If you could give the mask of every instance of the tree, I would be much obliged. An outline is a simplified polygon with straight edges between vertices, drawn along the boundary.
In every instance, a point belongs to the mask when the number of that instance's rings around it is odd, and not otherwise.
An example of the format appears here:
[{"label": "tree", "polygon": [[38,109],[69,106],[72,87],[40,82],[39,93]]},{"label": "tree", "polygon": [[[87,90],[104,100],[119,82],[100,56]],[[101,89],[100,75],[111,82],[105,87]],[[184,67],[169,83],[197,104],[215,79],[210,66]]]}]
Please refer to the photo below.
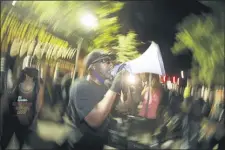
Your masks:
[{"label": "tree", "polygon": [[[116,36],[119,32],[120,27],[117,16],[113,15],[123,8],[124,3],[113,1],[79,1],[38,1],[28,2],[22,1],[17,3],[17,7],[19,7],[30,12],[25,14],[26,19],[32,19],[35,15],[36,20],[43,24],[47,25],[47,29],[61,34],[69,40],[72,44],[77,42],[81,36],[85,38],[85,41],[88,41],[88,49],[86,46],[85,49],[89,51],[95,48],[101,48],[103,47],[107,49],[116,43]],[[97,28],[93,31],[86,28],[82,25],[80,21],[81,17],[87,13],[91,13],[95,15],[98,19],[99,24]]]},{"label": "tree", "polygon": [[224,57],[225,59],[224,52],[224,27],[221,23],[221,18],[217,18],[212,15],[205,15],[201,16],[191,15],[186,18],[178,27],[178,32],[176,36],[177,41],[172,48],[172,52],[175,54],[181,53],[187,50],[187,49],[192,51],[194,59],[193,60],[193,64],[199,64],[193,66],[192,71],[192,77],[195,81],[198,80],[203,84],[210,86],[212,84],[224,84]]},{"label": "tree", "polygon": [[[36,35],[42,35],[44,43],[46,43],[46,39],[45,32],[48,32],[66,41],[66,45],[68,41],[70,47],[76,48],[81,36],[85,39],[82,45],[81,57],[85,55],[90,51],[96,48],[103,48],[107,51],[111,50],[112,47],[120,44],[118,36],[120,32],[120,25],[118,21],[117,13],[123,8],[124,3],[116,1],[51,1],[19,1],[13,7],[12,11],[17,14],[17,17],[28,22],[33,22],[34,26],[38,26],[45,29],[35,30],[35,34],[31,34],[33,39]],[[86,13],[90,13],[94,15],[98,18],[98,27],[91,30],[85,27],[81,23],[81,19]],[[54,62],[58,60],[58,56],[66,54],[64,48],[60,48],[59,40],[55,40],[53,43],[59,46],[56,50],[47,50],[44,55],[40,56],[46,56],[46,60],[51,60]],[[127,44],[127,46],[133,45],[133,47],[124,48],[120,49],[119,54],[123,50],[132,49],[136,51],[136,43],[132,44]],[[128,39],[136,38],[133,33],[130,34]],[[66,53],[69,54],[74,54],[72,50],[71,50]],[[138,52],[130,52],[130,55],[134,55]],[[21,27],[21,31],[25,32],[26,30]],[[10,3],[9,7],[12,7]],[[68,48],[68,45],[64,46]],[[28,28],[31,26],[29,24]],[[39,52],[44,50],[40,50]],[[82,59],[82,57],[79,58]]]},{"label": "tree", "polygon": [[126,62],[133,59],[138,57],[140,55],[138,51],[137,50],[137,46],[139,46],[139,43],[136,38],[137,37],[137,33],[136,35],[132,30],[130,33],[129,31],[127,35],[119,35],[117,36],[118,40],[117,46],[115,47],[114,47],[117,53],[118,59],[118,61],[122,62]]}]

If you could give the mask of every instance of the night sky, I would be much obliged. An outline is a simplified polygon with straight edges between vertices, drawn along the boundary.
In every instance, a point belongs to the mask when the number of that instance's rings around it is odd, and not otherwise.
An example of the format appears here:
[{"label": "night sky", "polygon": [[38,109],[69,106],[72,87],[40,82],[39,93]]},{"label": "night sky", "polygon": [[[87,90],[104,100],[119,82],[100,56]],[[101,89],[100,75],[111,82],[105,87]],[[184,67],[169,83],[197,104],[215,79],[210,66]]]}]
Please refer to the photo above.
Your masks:
[{"label": "night sky", "polygon": [[120,13],[120,21],[122,25],[122,32],[125,33],[131,29],[135,30],[138,35],[139,40],[143,41],[145,44],[139,48],[139,52],[144,52],[150,44],[149,40],[150,41],[154,41],[159,44],[161,51],[164,63],[165,68],[167,73],[172,75],[180,72],[180,70],[185,70],[191,68],[191,53],[188,53],[177,56],[173,56],[173,55],[170,49],[175,41],[176,27],[178,23],[182,21],[184,18],[192,13],[195,14],[199,14],[202,12],[210,12],[211,9],[197,1],[191,0],[151,0],[149,1],[127,1],[125,7]]}]

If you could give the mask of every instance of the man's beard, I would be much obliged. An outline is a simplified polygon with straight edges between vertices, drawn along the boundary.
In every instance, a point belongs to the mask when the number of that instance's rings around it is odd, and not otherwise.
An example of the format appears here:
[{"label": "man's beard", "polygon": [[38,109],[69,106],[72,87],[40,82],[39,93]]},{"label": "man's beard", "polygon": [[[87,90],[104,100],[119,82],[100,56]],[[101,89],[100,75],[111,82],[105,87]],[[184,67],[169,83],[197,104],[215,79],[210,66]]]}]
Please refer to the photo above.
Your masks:
[{"label": "man's beard", "polygon": [[113,78],[113,76],[111,74],[111,70],[107,70],[105,71],[100,71],[100,76],[105,80],[112,80]]}]

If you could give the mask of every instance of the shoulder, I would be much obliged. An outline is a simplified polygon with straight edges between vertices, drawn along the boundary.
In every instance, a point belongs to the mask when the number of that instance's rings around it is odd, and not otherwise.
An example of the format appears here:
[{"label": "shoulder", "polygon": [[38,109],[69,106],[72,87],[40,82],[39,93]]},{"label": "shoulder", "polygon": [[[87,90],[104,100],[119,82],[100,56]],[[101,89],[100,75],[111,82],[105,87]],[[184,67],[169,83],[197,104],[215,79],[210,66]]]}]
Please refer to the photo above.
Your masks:
[{"label": "shoulder", "polygon": [[90,91],[91,93],[91,88],[90,84],[87,80],[83,79],[76,79],[72,84],[70,88],[70,94],[72,97],[76,96],[76,98],[79,94],[79,96],[83,96],[85,95],[87,96]]},{"label": "shoulder", "polygon": [[88,88],[89,86],[89,82],[87,80],[83,79],[76,79],[71,85],[71,89],[79,89]]}]

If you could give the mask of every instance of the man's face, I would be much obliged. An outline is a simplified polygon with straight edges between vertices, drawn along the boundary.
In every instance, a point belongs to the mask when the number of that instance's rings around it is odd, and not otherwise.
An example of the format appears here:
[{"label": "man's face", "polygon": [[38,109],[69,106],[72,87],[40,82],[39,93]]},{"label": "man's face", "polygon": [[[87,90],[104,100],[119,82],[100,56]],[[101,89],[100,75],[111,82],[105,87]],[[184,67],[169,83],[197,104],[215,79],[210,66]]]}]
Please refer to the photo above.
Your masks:
[{"label": "man's face", "polygon": [[105,58],[100,60],[94,64],[94,68],[96,69],[94,69],[98,74],[99,72],[101,76],[105,79],[110,79],[111,77],[111,71],[113,68],[113,64],[111,59],[109,58],[111,57],[107,57]]}]

